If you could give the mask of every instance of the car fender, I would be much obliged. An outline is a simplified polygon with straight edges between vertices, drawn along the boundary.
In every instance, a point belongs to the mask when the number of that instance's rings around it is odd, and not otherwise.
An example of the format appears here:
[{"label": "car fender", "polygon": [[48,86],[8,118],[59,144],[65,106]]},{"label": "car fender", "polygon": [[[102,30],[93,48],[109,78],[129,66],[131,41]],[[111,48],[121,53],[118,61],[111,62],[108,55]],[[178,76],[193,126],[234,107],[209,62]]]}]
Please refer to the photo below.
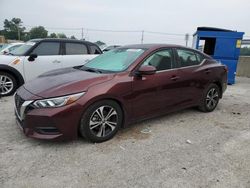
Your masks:
[{"label": "car fender", "polygon": [[12,74],[16,79],[18,83],[18,86],[20,86],[24,84],[24,79],[20,72],[16,69],[8,65],[1,65],[0,63],[0,71],[6,72]]},{"label": "car fender", "polygon": [[86,107],[83,112],[84,113],[87,108],[93,104],[99,101],[104,100],[112,100],[118,103],[120,106],[123,112],[124,117],[123,122],[124,122],[123,125],[126,126],[129,122],[128,123],[129,117],[129,106],[124,102],[123,102],[121,98],[111,94],[106,93],[106,94],[99,95],[92,97],[88,96],[88,93],[86,93],[86,97],[87,98],[83,97],[86,101],[85,105]]}]

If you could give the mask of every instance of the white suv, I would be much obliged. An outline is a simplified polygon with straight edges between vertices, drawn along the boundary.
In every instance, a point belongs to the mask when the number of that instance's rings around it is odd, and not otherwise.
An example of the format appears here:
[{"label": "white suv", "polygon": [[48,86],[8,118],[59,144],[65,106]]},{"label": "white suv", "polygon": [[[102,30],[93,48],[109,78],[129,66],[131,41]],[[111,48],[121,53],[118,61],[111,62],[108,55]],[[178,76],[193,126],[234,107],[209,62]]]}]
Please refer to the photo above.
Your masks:
[{"label": "white suv", "polygon": [[77,40],[61,39],[35,39],[29,41],[13,51],[7,55],[0,55],[0,95],[5,96],[12,95],[18,87],[22,85],[25,81],[31,80],[43,73],[52,70],[62,68],[78,66],[83,65],[84,63],[102,53],[102,52],[98,46],[90,42]]}]

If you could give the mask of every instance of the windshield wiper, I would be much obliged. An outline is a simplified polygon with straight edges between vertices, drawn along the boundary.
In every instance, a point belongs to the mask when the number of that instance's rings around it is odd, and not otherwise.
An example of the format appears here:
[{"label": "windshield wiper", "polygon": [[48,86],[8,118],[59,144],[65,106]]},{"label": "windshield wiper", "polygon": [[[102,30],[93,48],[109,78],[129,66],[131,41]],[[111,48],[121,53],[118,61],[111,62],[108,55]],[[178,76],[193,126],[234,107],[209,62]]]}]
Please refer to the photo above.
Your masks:
[{"label": "windshield wiper", "polygon": [[85,71],[98,73],[102,73],[102,71],[96,69],[90,68],[86,69],[85,70]]},{"label": "windshield wiper", "polygon": [[14,54],[10,52],[9,52],[5,55],[10,55],[14,56]]},{"label": "windshield wiper", "polygon": [[80,69],[84,71],[92,72],[99,73],[103,73],[101,70],[93,68],[89,68],[84,66],[83,65]]}]

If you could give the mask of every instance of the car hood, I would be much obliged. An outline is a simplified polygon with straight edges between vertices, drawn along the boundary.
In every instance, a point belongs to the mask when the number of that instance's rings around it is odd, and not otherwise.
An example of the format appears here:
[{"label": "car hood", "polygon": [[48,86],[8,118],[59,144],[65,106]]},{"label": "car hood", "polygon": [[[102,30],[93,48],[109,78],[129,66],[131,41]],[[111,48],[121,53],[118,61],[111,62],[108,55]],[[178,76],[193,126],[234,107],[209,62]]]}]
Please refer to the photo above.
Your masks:
[{"label": "car hood", "polygon": [[40,97],[47,98],[66,95],[80,92],[85,91],[90,87],[94,85],[98,84],[111,80],[114,76],[114,74],[102,74],[90,72],[88,72],[81,70],[73,68],[65,68],[63,69],[59,69],[45,73],[41,75],[37,78],[31,81],[27,82],[24,86],[24,88],[35,95],[39,96]]}]

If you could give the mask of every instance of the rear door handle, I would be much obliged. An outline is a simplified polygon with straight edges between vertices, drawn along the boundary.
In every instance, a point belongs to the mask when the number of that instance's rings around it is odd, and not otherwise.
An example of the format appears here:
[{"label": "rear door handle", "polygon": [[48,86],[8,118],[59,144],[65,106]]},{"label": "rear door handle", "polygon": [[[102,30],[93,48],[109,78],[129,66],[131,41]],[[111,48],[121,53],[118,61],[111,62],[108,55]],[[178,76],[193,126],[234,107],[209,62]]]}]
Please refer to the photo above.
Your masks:
[{"label": "rear door handle", "polygon": [[177,76],[172,76],[170,79],[173,81],[175,81],[179,79],[181,77]]},{"label": "rear door handle", "polygon": [[207,74],[211,73],[211,70],[209,69],[205,69],[205,73]]},{"label": "rear door handle", "polygon": [[55,60],[53,61],[51,62],[53,63],[61,63],[61,61]]}]

